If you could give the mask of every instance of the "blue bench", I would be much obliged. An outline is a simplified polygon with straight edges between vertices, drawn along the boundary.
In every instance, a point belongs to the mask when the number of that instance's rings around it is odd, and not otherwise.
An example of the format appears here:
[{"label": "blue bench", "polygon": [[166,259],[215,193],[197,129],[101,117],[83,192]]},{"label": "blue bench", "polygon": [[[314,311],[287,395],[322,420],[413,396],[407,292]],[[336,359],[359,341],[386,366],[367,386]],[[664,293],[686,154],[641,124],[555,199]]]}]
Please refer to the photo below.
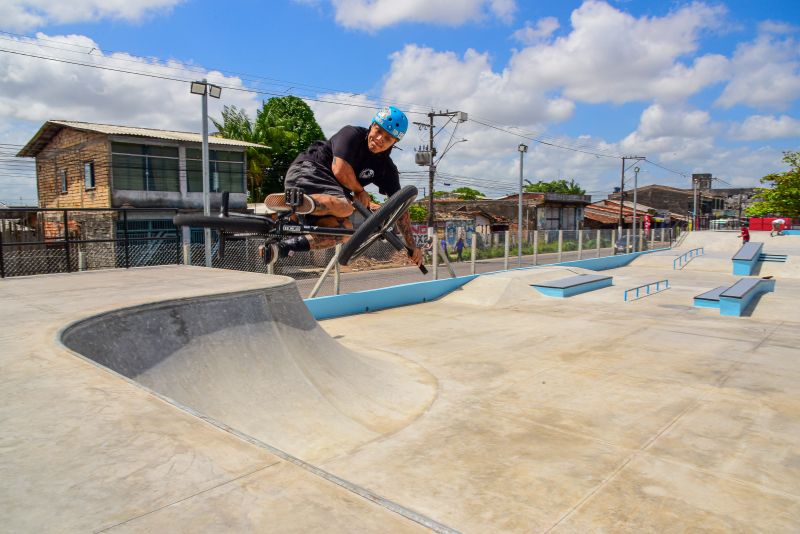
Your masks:
[{"label": "blue bench", "polygon": [[749,242],[742,245],[738,252],[732,257],[733,265],[733,274],[741,276],[751,276],[754,270],[759,261],[763,245],[761,242]]},{"label": "blue bench", "polygon": [[694,297],[694,307],[719,308],[721,316],[741,316],[755,298],[764,293],[773,292],[775,287],[775,279],[749,278],[742,278],[730,286],[721,286]]},{"label": "blue bench", "polygon": [[546,296],[559,297],[568,297],[612,285],[613,277],[605,275],[586,275],[584,274],[532,285],[533,287]]}]

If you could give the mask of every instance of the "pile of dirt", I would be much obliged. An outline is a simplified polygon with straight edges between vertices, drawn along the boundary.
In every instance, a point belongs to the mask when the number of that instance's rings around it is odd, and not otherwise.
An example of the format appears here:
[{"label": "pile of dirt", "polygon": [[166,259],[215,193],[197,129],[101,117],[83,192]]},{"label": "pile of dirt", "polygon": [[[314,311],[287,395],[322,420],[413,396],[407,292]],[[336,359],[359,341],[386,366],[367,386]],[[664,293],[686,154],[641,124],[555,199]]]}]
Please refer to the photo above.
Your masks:
[{"label": "pile of dirt", "polygon": [[388,260],[379,260],[363,256],[350,261],[347,266],[342,267],[342,272],[354,272],[402,267],[414,265],[408,257],[406,252],[398,251],[390,256]]}]

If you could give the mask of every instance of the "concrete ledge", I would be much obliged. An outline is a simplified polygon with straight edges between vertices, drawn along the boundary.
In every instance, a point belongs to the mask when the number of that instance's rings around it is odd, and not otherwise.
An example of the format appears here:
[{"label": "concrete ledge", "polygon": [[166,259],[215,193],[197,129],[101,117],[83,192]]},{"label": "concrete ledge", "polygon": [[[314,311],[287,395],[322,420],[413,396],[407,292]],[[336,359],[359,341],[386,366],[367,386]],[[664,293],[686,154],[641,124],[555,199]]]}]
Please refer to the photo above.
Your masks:
[{"label": "concrete ledge", "polygon": [[732,257],[733,267],[733,274],[740,276],[750,276],[759,262],[759,257],[763,247],[763,243],[757,242],[750,242],[743,245],[736,254]]},{"label": "concrete ledge", "polygon": [[758,296],[765,293],[774,291],[776,281],[773,279],[765,280],[760,278],[757,283],[750,288],[740,296],[734,293],[729,293],[739,282],[721,294],[719,300],[720,314],[724,316],[741,316]]},{"label": "concrete ledge", "polygon": [[611,286],[613,278],[611,276],[589,275],[580,275],[551,281],[546,283],[532,285],[536,290],[547,296],[561,298],[568,297],[606,287]]}]

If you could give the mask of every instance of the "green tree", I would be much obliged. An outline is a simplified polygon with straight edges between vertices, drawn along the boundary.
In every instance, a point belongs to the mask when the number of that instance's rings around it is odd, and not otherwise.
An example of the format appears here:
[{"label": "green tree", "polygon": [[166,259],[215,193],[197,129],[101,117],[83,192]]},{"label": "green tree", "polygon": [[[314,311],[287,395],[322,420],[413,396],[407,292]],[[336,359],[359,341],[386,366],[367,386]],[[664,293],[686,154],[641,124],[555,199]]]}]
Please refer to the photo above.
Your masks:
[{"label": "green tree", "polygon": [[772,214],[793,217],[800,215],[800,151],[786,151],[782,160],[790,166],[788,171],[780,173],[774,173],[765,176],[759,181],[763,184],[767,184],[771,187],[757,188],[755,197],[756,201],[746,210],[747,214],[753,216],[760,216]]},{"label": "green tree", "polygon": [[289,166],[299,153],[307,149],[312,142],[326,139],[316,120],[313,112],[303,100],[294,96],[271,98],[265,102],[256,119],[256,129],[267,133],[265,141],[271,148],[272,165],[266,170],[265,185],[271,189],[265,193],[282,190],[284,177]]},{"label": "green tree", "polygon": [[409,208],[409,213],[410,217],[413,222],[422,223],[427,221],[428,210],[425,206],[417,204],[412,204]]},{"label": "green tree", "polygon": [[485,198],[485,195],[479,191],[468,187],[460,187],[453,190],[452,193],[458,195],[459,198],[463,200],[474,200],[478,199]]},{"label": "green tree", "polygon": [[305,102],[294,96],[272,98],[263,103],[253,122],[244,111],[233,106],[223,108],[221,123],[212,119],[220,136],[265,145],[267,148],[256,148],[248,149],[248,166],[247,173],[252,199],[258,200],[269,193],[283,190],[283,179],[290,164],[298,154],[306,149],[313,141],[325,139],[312,111]]},{"label": "green tree", "polygon": [[561,179],[548,182],[541,181],[541,180],[534,184],[530,182],[523,188],[524,192],[544,192],[568,194],[583,195],[585,194],[585,190],[576,182],[572,179],[568,182],[564,179]]},{"label": "green tree", "polygon": [[[259,144],[263,142],[260,135],[255,132],[253,125],[245,111],[234,106],[224,106],[222,113],[222,122],[211,119],[218,131],[217,135],[224,138],[233,139]],[[261,190],[266,170],[272,163],[268,149],[264,148],[249,147],[246,149],[247,161],[246,174],[249,192],[251,196],[250,201],[255,201],[254,194]]]}]

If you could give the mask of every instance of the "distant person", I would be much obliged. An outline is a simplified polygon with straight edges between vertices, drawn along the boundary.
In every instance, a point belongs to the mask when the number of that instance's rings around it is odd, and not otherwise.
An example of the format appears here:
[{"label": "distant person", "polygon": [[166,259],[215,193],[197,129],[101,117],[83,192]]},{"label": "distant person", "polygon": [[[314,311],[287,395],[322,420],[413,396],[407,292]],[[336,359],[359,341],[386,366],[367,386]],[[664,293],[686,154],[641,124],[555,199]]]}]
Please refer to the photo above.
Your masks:
[{"label": "distant person", "polygon": [[434,244],[434,240],[432,236],[428,236],[425,242],[422,247],[422,251],[424,256],[428,258],[432,258]]},{"label": "distant person", "polygon": [[457,253],[457,257],[456,261],[463,261],[463,257],[464,241],[463,237],[459,237],[455,245],[455,248]]},{"label": "distant person", "polygon": [[740,233],[738,237],[742,237],[742,243],[745,244],[749,242],[750,241],[750,237],[749,230],[747,226],[742,226],[741,229]]},{"label": "distant person", "polygon": [[447,243],[446,238],[443,237],[440,242],[442,249],[446,255],[448,254]]},{"label": "distant person", "polygon": [[786,221],[781,218],[777,219],[774,219],[771,224],[772,224],[772,229],[769,236],[778,235],[782,235],[783,226]]}]

